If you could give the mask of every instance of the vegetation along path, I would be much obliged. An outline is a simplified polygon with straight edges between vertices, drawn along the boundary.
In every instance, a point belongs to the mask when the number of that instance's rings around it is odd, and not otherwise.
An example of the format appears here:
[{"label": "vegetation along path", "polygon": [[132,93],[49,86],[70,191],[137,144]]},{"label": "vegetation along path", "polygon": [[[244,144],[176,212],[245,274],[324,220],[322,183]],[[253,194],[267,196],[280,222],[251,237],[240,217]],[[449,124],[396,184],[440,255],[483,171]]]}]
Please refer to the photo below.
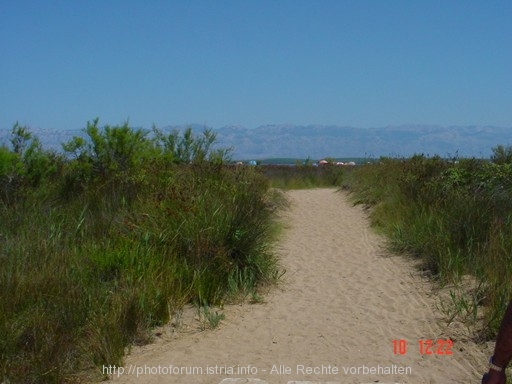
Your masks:
[{"label": "vegetation along path", "polygon": [[[124,376],[112,375],[114,381],[121,383],[178,383],[217,384],[221,382],[284,383],[296,382],[373,383],[476,383],[484,370],[489,346],[479,346],[461,336],[459,328],[447,324],[439,308],[438,299],[429,282],[409,260],[388,253],[384,246],[384,240],[372,231],[363,209],[350,203],[347,195],[332,189],[312,189],[287,192],[292,206],[282,217],[286,227],[278,248],[286,272],[282,282],[267,293],[261,303],[227,306],[222,310],[226,317],[215,330],[201,332],[194,324],[194,311],[187,321],[187,312],[159,334],[157,342],[151,345],[134,349],[126,359]],[[225,380],[237,378],[250,380]]]}]

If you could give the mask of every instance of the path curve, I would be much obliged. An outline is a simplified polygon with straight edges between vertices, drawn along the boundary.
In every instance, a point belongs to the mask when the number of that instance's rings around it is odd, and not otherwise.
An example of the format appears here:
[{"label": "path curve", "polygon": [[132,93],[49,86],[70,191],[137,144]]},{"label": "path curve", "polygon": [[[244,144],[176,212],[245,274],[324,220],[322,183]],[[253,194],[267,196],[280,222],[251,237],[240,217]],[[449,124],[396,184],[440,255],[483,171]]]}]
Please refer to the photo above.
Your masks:
[{"label": "path curve", "polygon": [[[299,381],[350,383],[478,383],[485,366],[487,350],[468,341],[455,340],[450,355],[422,355],[419,350],[419,340],[446,340],[453,336],[436,307],[437,300],[429,282],[413,267],[412,262],[385,252],[383,239],[373,232],[362,208],[351,204],[346,195],[329,188],[287,192],[292,205],[283,218],[286,228],[278,247],[286,273],[283,282],[266,295],[264,303],[227,306],[224,310],[226,318],[216,330],[201,332],[173,332],[170,325],[155,344],[134,349],[125,361],[125,370],[132,372],[112,379],[120,383],[143,383],[217,384],[226,378],[259,378],[271,384]],[[405,340],[407,350],[402,354],[394,354],[393,340]],[[174,374],[153,374],[167,373],[171,364]],[[201,368],[203,375],[191,374],[192,369],[197,373]],[[307,367],[314,369],[317,373],[307,373]],[[400,369],[411,371],[404,374]],[[176,373],[179,368],[184,374]]]}]

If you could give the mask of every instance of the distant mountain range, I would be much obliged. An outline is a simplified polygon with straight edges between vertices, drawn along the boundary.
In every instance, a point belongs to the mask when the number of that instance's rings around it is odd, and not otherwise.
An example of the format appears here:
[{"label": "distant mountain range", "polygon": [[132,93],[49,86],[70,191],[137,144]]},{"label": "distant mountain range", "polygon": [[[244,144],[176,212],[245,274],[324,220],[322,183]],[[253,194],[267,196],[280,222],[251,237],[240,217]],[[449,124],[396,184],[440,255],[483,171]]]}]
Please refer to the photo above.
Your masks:
[{"label": "distant mountain range", "polygon": [[[233,159],[255,159],[276,158],[319,159],[325,157],[341,158],[352,157],[362,157],[377,158],[381,156],[399,157],[422,153],[426,155],[473,157],[489,157],[492,152],[492,148],[499,144],[507,145],[512,144],[512,127],[474,126],[457,126],[409,125],[391,126],[380,128],[360,128],[325,125],[266,125],[251,129],[238,126],[227,126],[215,129],[218,146],[222,148],[233,147]],[[67,141],[73,137],[82,135],[82,130],[56,130],[30,129],[34,134],[39,137],[45,148],[60,150],[60,144]],[[10,131],[0,130],[0,144],[8,142]],[[190,124],[194,132],[201,132],[205,126],[194,124]],[[161,130],[168,131],[185,127],[168,126]]]},{"label": "distant mountain range", "polygon": [[433,155],[450,156],[488,157],[491,153],[491,148],[499,144],[507,145],[512,143],[512,128],[470,126],[466,127],[449,127],[418,125],[389,126],[382,128],[360,128],[336,126],[311,125],[307,126],[282,125],[265,125],[252,130],[241,127],[224,127],[217,130],[219,145],[234,146],[236,158],[256,158],[285,157],[318,159],[324,157],[369,157],[392,156],[408,156],[418,153]]}]

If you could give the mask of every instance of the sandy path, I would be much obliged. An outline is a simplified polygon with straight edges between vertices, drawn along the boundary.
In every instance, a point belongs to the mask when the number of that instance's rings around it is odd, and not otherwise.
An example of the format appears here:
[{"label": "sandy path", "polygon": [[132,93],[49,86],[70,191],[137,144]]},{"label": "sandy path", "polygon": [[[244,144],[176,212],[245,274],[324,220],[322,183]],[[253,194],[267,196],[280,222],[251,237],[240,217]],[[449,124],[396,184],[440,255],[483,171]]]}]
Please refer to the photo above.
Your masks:
[{"label": "sandy path", "polygon": [[[248,304],[225,307],[226,318],[216,330],[203,332],[182,332],[178,335],[165,335],[155,344],[135,349],[126,360],[126,369],[146,371],[138,377],[134,374],[113,378],[118,383],[177,383],[216,384],[226,377],[254,377],[273,383],[286,383],[293,380],[329,381],[343,383],[477,383],[485,367],[486,355],[479,347],[467,341],[459,341],[446,326],[436,306],[436,299],[429,284],[409,262],[400,257],[386,254],[383,248],[383,239],[372,232],[362,208],[351,206],[346,196],[331,189],[317,189],[289,192],[292,207],[285,217],[287,228],[278,249],[287,272],[283,283],[268,294],[263,304]],[[450,336],[455,339],[451,355],[421,355],[419,349],[419,339],[445,340]],[[166,375],[150,374],[150,368],[155,373],[159,366],[162,373],[172,364],[175,369],[202,369],[204,374],[178,374]],[[393,340],[406,340],[406,354],[394,354]],[[234,373],[205,374],[207,369],[214,370],[217,365],[217,371],[234,369]],[[308,374],[302,367],[316,367],[317,373]],[[247,373],[248,364],[254,374]],[[400,368],[411,372],[401,374]],[[381,372],[370,373],[372,368]]]}]

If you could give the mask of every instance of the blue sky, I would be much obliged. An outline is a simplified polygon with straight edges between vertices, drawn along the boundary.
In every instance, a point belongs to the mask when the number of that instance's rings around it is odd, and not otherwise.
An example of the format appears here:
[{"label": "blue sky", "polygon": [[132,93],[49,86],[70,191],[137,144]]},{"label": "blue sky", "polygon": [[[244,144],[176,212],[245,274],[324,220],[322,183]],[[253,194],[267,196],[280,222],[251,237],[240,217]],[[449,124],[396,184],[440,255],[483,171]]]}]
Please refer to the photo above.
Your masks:
[{"label": "blue sky", "polygon": [[16,121],[32,127],[61,129],[82,127],[97,116],[103,124],[117,124],[129,120],[130,125],[144,127],[197,123],[212,127],[239,125],[251,128],[266,124],[331,124],[361,127],[381,127],[398,124],[481,125],[512,126],[512,1],[462,1],[330,0],[144,1],[123,0],[53,1],[0,0],[0,129],[9,129]]}]

